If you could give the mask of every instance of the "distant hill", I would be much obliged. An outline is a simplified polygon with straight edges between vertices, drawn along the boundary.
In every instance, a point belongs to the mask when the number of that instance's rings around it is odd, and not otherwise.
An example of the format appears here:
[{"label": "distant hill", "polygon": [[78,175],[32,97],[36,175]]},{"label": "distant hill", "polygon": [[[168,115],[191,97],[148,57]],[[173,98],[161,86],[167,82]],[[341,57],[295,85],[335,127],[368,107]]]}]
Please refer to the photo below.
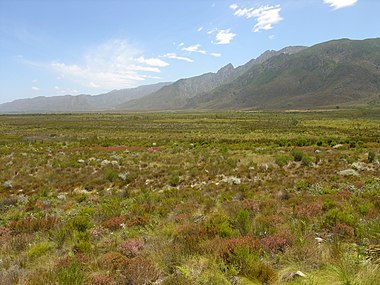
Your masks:
[{"label": "distant hill", "polygon": [[258,65],[253,66],[243,74],[234,80],[215,89],[210,92],[197,95],[189,100],[185,108],[198,109],[274,109],[330,107],[341,105],[368,105],[380,103],[380,38],[357,41],[345,39],[326,42],[311,47],[294,54],[283,53],[272,57]]},{"label": "distant hill", "polygon": [[122,111],[195,110],[286,109],[329,108],[339,106],[363,106],[380,105],[380,38],[363,40],[353,40],[345,39],[329,41],[309,47],[295,46],[285,48],[278,51],[267,51],[258,57],[241,66],[234,68],[233,64],[228,64],[215,73],[209,73],[189,78],[179,80],[173,83],[162,83],[144,86],[132,89],[115,90],[108,93],[95,96],[87,95],[72,96],[42,97],[18,100],[0,105],[0,113],[22,112],[26,113],[47,112],[107,111],[111,110]]},{"label": "distant hill", "polygon": [[142,86],[136,88],[116,90],[103,94],[97,95],[80,95],[74,96],[70,95],[47,97],[39,97],[27,99],[20,99],[8,103],[0,104],[0,113],[34,113],[43,112],[41,113],[50,112],[83,112],[98,111],[111,110],[119,105],[134,99],[140,98],[152,93],[169,84],[170,83],[159,83],[157,84]]},{"label": "distant hill", "polygon": [[191,99],[197,96],[202,96],[206,93],[211,91],[230,82],[246,72],[255,65],[261,64],[274,56],[281,54],[293,54],[305,49],[305,47],[297,46],[295,47],[288,47],[279,51],[267,51],[257,58],[250,61],[244,65],[236,68],[234,68],[232,64],[228,64],[215,73],[207,73],[202,75],[184,79],[181,79],[169,85],[162,88],[154,93],[139,99],[130,101],[119,106],[118,109],[123,110],[165,110],[182,109],[186,107]]}]

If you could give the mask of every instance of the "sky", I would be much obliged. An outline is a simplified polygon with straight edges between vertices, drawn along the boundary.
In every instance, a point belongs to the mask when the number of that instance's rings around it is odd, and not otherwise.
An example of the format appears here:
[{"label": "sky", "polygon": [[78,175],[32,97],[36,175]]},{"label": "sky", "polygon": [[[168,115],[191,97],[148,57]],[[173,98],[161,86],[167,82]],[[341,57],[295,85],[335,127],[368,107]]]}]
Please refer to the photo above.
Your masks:
[{"label": "sky", "polygon": [[173,82],[179,79],[216,71],[231,62],[235,67],[244,64],[267,50],[278,50],[286,46],[297,45],[311,46],[324,41],[343,38],[359,39],[380,37],[380,0],[262,0],[258,1],[216,0],[50,0],[0,0],[0,103],[31,97],[88,94],[101,94],[115,89],[130,88],[160,82]]}]

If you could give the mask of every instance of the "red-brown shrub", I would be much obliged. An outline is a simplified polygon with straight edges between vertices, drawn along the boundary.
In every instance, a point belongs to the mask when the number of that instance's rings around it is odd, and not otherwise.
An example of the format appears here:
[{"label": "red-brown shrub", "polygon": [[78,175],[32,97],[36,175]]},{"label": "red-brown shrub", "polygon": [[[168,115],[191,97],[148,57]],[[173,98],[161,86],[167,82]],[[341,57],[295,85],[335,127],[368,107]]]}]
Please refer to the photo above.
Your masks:
[{"label": "red-brown shrub", "polygon": [[118,250],[126,256],[131,258],[136,256],[140,253],[144,246],[144,240],[141,238],[131,238],[121,243]]},{"label": "red-brown shrub", "polygon": [[159,278],[160,273],[157,267],[149,257],[137,256],[129,261],[126,272],[126,275],[128,279],[128,284],[135,285],[143,285],[148,283],[153,282]]},{"label": "red-brown shrub", "polygon": [[116,282],[110,277],[106,275],[102,274],[97,274],[92,276],[91,276],[88,282],[88,285],[116,285]]},{"label": "red-brown shrub", "polygon": [[356,235],[355,234],[354,228],[348,225],[340,223],[338,223],[332,228],[333,234],[340,238],[352,238]]},{"label": "red-brown shrub", "polygon": [[126,257],[120,253],[116,252],[109,252],[99,257],[98,262],[99,265],[102,269],[107,270],[124,270],[128,262],[128,261],[127,257]]},{"label": "red-brown shrub", "polygon": [[295,216],[298,218],[302,219],[306,219],[308,220],[318,216],[322,213],[322,209],[323,205],[322,202],[311,202],[313,203],[304,204],[297,206],[295,212]]},{"label": "red-brown shrub", "polygon": [[109,229],[114,231],[120,229],[122,224],[124,223],[124,219],[122,217],[116,216],[118,217],[113,217],[103,222],[103,226]]},{"label": "red-brown shrub", "polygon": [[282,252],[284,252],[286,247],[290,245],[290,243],[286,236],[281,234],[275,234],[277,235],[273,235],[262,238],[260,241],[261,244],[264,249],[273,253]]},{"label": "red-brown shrub", "polygon": [[129,227],[136,226],[144,226],[148,224],[149,223],[148,219],[142,216],[135,216],[131,218],[130,218],[127,223],[127,224]]}]

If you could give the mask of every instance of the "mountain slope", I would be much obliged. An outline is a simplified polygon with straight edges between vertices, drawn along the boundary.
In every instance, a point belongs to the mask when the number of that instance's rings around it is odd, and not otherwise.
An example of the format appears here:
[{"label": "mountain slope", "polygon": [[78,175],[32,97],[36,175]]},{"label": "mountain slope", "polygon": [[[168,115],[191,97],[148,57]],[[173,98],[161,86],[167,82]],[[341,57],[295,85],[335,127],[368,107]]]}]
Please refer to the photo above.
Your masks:
[{"label": "mountain slope", "polygon": [[272,57],[281,54],[293,54],[305,49],[305,47],[299,46],[285,48],[279,51],[267,51],[256,59],[253,59],[244,65],[234,68],[232,64],[228,64],[222,68],[216,73],[209,73],[185,79],[181,79],[172,84],[165,87],[150,95],[137,100],[130,101],[124,104],[120,105],[118,109],[123,110],[167,110],[180,109],[187,105],[190,99],[198,95],[204,94],[211,91],[220,86],[227,83],[248,71],[252,67],[262,63]]},{"label": "mountain slope", "polygon": [[274,56],[260,64],[252,67],[238,78],[211,91],[194,97],[189,100],[185,108],[224,109],[240,109],[253,108],[257,109],[274,108],[309,108],[325,106],[367,104],[377,100],[380,94],[380,39],[371,39],[360,41],[355,41],[344,39],[319,44],[301,51],[295,54],[282,54]]},{"label": "mountain slope", "polygon": [[0,105],[0,113],[25,113],[48,112],[70,112],[93,111],[100,111],[113,109],[117,106],[128,101],[146,96],[169,84],[170,83],[159,83],[157,84],[142,86],[136,88],[116,90],[103,94],[97,95],[80,95],[74,96],[70,95],[49,97],[39,97],[27,99],[21,99],[6,103]]}]

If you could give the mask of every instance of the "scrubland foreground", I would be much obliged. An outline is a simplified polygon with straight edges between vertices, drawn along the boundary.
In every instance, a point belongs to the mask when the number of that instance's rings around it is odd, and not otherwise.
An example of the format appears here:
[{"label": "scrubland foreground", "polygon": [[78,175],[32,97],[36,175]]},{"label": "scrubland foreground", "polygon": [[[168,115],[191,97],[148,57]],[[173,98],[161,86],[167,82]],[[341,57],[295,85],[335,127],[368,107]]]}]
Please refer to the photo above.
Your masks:
[{"label": "scrubland foreground", "polygon": [[339,284],[344,285],[379,284],[380,228],[380,166],[378,161],[380,146],[380,110],[338,110],[326,112],[253,112],[177,114],[89,114],[0,116],[0,284],[61,284],[70,285],[85,284],[102,285],[125,284],[218,284]]}]

